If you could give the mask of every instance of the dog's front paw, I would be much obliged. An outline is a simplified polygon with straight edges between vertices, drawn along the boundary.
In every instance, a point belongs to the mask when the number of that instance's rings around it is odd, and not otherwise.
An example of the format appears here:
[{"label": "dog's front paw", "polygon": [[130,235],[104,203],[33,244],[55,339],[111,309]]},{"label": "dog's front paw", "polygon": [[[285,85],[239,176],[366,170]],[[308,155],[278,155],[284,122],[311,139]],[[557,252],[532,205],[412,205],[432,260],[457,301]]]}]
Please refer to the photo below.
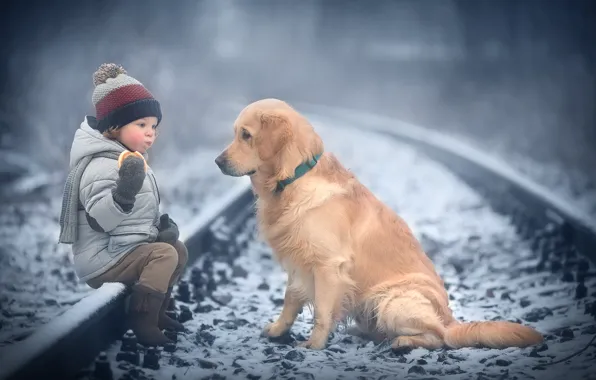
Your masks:
[{"label": "dog's front paw", "polygon": [[265,326],[263,330],[261,335],[265,337],[270,337],[272,338],[279,337],[284,334],[287,330],[287,327],[282,324],[278,322],[272,322]]},{"label": "dog's front paw", "polygon": [[297,346],[302,348],[316,350],[320,350],[324,348],[325,348],[325,342],[321,343],[315,342],[309,339],[309,340],[302,342],[298,343]]}]

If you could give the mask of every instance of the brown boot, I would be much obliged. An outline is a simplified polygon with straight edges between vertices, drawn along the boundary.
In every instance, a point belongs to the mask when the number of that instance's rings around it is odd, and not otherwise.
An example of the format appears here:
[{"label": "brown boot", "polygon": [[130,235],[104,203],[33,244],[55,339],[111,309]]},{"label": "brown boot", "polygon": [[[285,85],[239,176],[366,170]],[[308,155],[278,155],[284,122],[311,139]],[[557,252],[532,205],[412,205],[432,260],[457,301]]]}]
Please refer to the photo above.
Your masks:
[{"label": "brown boot", "polygon": [[158,325],[160,329],[168,329],[181,332],[185,331],[185,327],[181,323],[176,320],[169,317],[166,313],[166,311],[170,301],[172,290],[172,288],[169,288],[166,294],[160,310],[159,315]]},{"label": "brown boot", "polygon": [[158,326],[158,317],[165,295],[142,285],[133,285],[132,295],[130,299],[129,310],[129,323],[137,338],[139,343],[148,346],[159,346],[174,342],[165,336]]}]

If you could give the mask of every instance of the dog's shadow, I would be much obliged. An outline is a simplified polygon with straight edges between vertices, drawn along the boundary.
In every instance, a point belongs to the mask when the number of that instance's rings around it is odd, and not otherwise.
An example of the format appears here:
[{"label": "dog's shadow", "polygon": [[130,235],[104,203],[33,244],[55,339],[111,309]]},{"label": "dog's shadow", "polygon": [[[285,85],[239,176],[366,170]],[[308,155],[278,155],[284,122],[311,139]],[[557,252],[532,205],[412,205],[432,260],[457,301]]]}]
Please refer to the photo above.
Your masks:
[{"label": "dog's shadow", "polygon": [[[346,345],[353,346],[351,345],[365,346],[372,342],[374,346],[371,351],[376,355],[381,355],[402,356],[411,352],[413,348],[409,347],[393,348],[390,341],[386,339],[380,339],[371,335],[361,331],[356,325],[351,325],[343,328],[341,332],[335,332],[331,334],[326,347],[323,351],[327,350],[337,352],[345,352],[344,350],[338,351],[332,347],[337,347],[337,344],[333,342],[335,334],[341,334],[343,337],[341,341]],[[269,342],[276,344],[286,345],[296,349],[300,343],[308,339],[301,333],[293,333],[289,331],[278,337],[263,337]],[[359,342],[350,341],[346,342],[346,338],[357,338]]]}]

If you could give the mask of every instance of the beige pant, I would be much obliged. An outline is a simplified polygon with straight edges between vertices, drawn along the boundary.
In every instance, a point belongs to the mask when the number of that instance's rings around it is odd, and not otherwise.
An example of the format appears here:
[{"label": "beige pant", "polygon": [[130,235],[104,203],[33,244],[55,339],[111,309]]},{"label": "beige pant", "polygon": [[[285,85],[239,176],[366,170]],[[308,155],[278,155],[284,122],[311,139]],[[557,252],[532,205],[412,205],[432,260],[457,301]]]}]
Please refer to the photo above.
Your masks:
[{"label": "beige pant", "polygon": [[167,243],[159,242],[141,245],[128,254],[113,267],[99,276],[87,281],[88,285],[96,289],[106,282],[118,282],[123,283],[128,286],[138,283],[161,293],[166,293],[178,280],[188,260],[188,252],[183,242],[178,240],[174,246]]}]

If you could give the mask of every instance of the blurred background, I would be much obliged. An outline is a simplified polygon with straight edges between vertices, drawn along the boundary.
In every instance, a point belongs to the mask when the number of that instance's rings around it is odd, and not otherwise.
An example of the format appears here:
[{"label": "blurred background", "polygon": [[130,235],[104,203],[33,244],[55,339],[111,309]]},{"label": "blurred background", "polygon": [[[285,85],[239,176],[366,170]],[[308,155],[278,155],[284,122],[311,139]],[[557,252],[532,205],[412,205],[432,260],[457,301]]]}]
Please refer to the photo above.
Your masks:
[{"label": "blurred background", "polygon": [[[86,114],[94,115],[92,74],[104,62],[117,62],[148,88],[161,103],[164,115],[158,140],[149,153],[160,187],[162,208],[183,226],[234,184],[235,179],[221,175],[213,160],[232,138],[232,123],[243,106],[262,97],[277,97],[287,101],[337,107],[409,122],[456,138],[497,157],[596,218],[596,0],[588,0],[148,0],[10,1],[0,9],[0,250],[0,359],[13,342],[21,340],[92,290],[76,278],[69,246],[57,244],[61,197],[73,135]],[[466,206],[478,202],[460,185],[426,166],[400,145],[362,131],[342,133],[342,121],[331,122],[327,142],[353,155],[351,164],[393,204],[410,204],[410,220],[427,223],[423,241],[437,252],[458,251],[456,259],[485,258],[475,250],[509,254],[501,243],[501,224]],[[491,276],[472,299],[482,299],[485,285],[501,288],[507,277]],[[493,314],[511,310],[508,299],[502,297]],[[576,285],[564,283],[558,295],[572,294]],[[567,325],[556,311],[552,326]],[[536,294],[539,305],[557,300]],[[394,166],[378,175],[379,167],[388,162]],[[464,249],[452,245],[454,235]],[[489,242],[476,245],[480,235]]]},{"label": "blurred background", "polygon": [[85,114],[92,113],[92,73],[103,62],[118,62],[148,87],[161,102],[165,114],[161,134],[151,157],[157,164],[173,150],[183,152],[208,147],[222,149],[229,138],[235,113],[225,113],[229,123],[215,123],[223,118],[219,109],[227,102],[245,103],[265,97],[344,107],[393,117],[456,136],[499,157],[548,186],[560,185],[569,197],[595,193],[596,133],[595,90],[596,34],[594,1],[586,0],[393,0],[356,1],[352,0],[250,1],[217,0],[167,1],[143,1],[11,2],[2,9],[1,79],[0,126],[3,178],[6,182],[22,170],[66,171],[71,140]]}]

